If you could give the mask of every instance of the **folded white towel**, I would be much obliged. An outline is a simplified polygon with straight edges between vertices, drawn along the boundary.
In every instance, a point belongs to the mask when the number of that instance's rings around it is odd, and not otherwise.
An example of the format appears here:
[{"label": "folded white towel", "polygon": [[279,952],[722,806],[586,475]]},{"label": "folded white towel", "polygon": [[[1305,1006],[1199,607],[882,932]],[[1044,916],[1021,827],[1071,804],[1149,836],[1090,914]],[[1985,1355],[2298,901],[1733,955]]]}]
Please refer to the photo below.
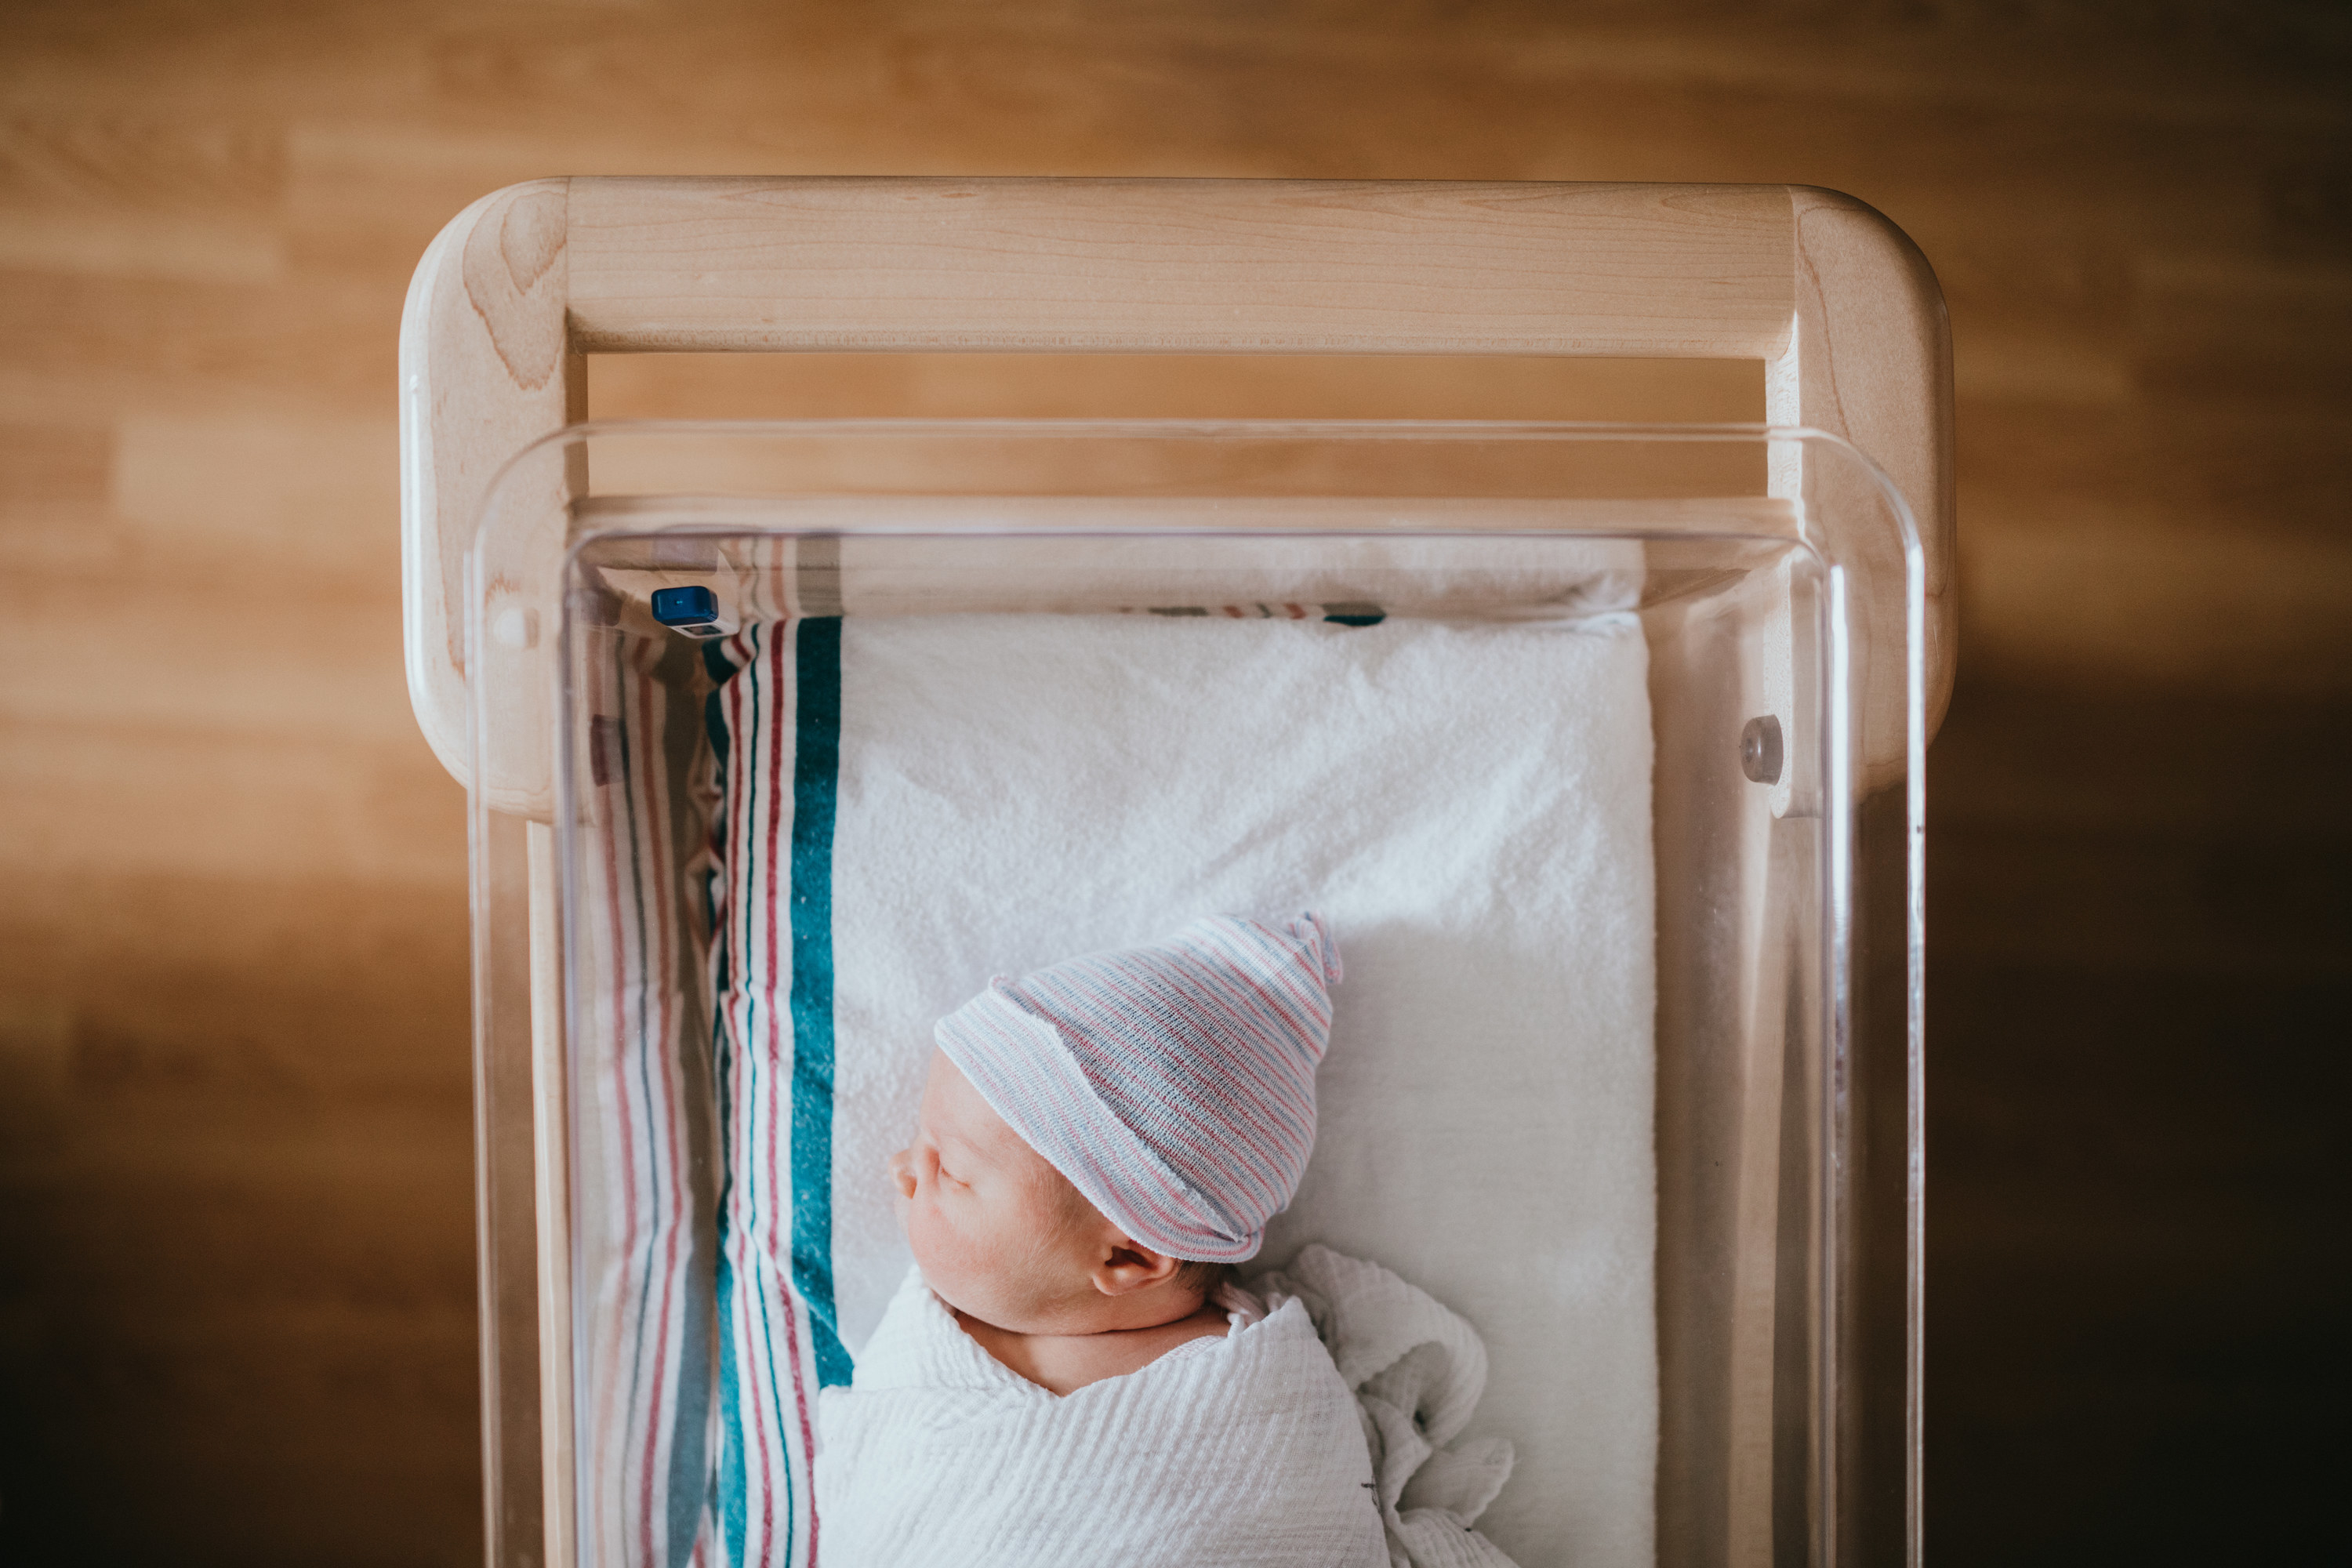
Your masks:
[{"label": "folded white towel", "polygon": [[816,1475],[819,1563],[825,1568],[1378,1568],[1390,1563],[1356,1406],[1301,1303],[1287,1303],[1249,1326],[1237,1312],[1228,1338],[1194,1340],[1140,1370],[1057,1396],[1005,1369],[967,1335],[913,1271],[859,1359],[853,1384],[824,1392]]},{"label": "folded white towel", "polygon": [[1457,1439],[1483,1394],[1488,1367],[1485,1346],[1465,1321],[1384,1268],[1314,1245],[1304,1248],[1286,1270],[1269,1273],[1253,1283],[1266,1297],[1306,1308],[1347,1385],[1358,1397],[1393,1568],[1511,1568],[1511,1560],[1471,1526],[1509,1478],[1515,1458],[1511,1443],[1496,1437]]}]

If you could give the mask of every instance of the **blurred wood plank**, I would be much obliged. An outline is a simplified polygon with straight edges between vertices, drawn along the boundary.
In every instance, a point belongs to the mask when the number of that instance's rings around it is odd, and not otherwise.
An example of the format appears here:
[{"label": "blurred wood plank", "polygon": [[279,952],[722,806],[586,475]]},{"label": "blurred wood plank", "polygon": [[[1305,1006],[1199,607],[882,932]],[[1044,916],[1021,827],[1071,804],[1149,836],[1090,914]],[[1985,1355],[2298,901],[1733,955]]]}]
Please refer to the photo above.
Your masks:
[{"label": "blurred wood plank", "polygon": [[0,423],[0,549],[18,571],[33,565],[99,566],[119,560],[121,541],[107,507],[113,446],[112,430],[104,423],[44,422]]},{"label": "blurred wood plank", "polygon": [[2339,500],[2352,479],[2352,445],[2343,438],[2352,415],[2341,402],[2304,399],[2284,405],[2238,399],[2195,403],[2134,396],[2126,405],[2085,408],[2064,397],[1962,397],[1958,415],[1973,438],[1960,447],[1959,466],[1964,489],[1989,503],[2015,496],[2065,509],[2129,513],[2199,525],[2220,540],[2242,531],[2322,541],[2344,537]]},{"label": "blurred wood plank", "polygon": [[0,272],[0,374],[36,375],[45,384],[183,390],[208,395],[249,388],[299,388],[305,405],[385,415],[392,411],[398,291],[312,285],[289,289],[257,284],[173,281],[37,271]]},{"label": "blurred wood plank", "polygon": [[56,112],[19,114],[0,124],[0,210],[56,209],[89,216],[193,215],[215,218],[236,216],[267,224],[282,198],[285,179],[284,134],[270,121],[170,115],[93,115],[88,103],[75,102]]},{"label": "blurred wood plank", "polygon": [[326,878],[462,897],[465,874],[463,795],[418,742],[343,741],[316,734],[270,735],[199,726],[164,733],[135,719],[107,725],[18,721],[0,756],[0,797],[10,804],[0,827],[0,853],[19,875],[172,876],[289,887]]},{"label": "blurred wood plank", "polygon": [[[283,583],[305,595],[331,582],[345,593],[380,593],[388,572],[396,572],[397,426],[391,417],[325,414],[307,418],[284,415],[132,416],[117,426],[110,492],[115,514],[123,521],[142,573],[228,577],[242,572],[255,583]],[[264,619],[278,605],[257,603],[248,607]]]},{"label": "blurred wood plank", "polygon": [[1025,417],[1421,418],[1760,423],[1764,410],[1762,361],[1291,355],[891,353],[632,354],[589,356],[590,414],[596,418]]},{"label": "blurred wood plank", "polygon": [[2137,268],[2134,345],[2143,384],[2155,390],[2189,391],[2204,401],[2226,393],[2270,404],[2352,400],[2352,266],[2282,264],[2226,256],[2148,256]]},{"label": "blurred wood plank", "polygon": [[169,216],[19,213],[0,228],[0,268],[20,271],[232,284],[271,283],[288,271],[283,247],[274,234],[234,224]]},{"label": "blurred wood plank", "polygon": [[[412,736],[400,661],[397,598],[382,585],[361,596],[258,573],[183,582],[0,574],[0,657],[12,677],[0,690],[0,720],[19,723],[104,723],[149,727],[157,734],[206,731],[402,742]],[[103,595],[107,635],[88,637],[95,598]]]},{"label": "blurred wood plank", "polygon": [[2113,686],[2341,696],[2352,689],[2352,539],[2293,529],[2219,529],[2165,510],[2139,510],[2014,494],[1982,498],[1961,548],[1965,630],[1983,675],[2016,683],[2061,670],[2075,680]]},{"label": "blurred wood plank", "polygon": [[[11,858],[12,897],[0,917],[0,1024],[11,1068],[37,1088],[22,1103],[57,1124],[51,1149],[102,1148],[142,1158],[264,1159],[278,1145],[298,1153],[325,1135],[315,1129],[339,1107],[398,1109],[423,1119],[407,1131],[439,1127],[440,1156],[466,1163],[469,1062],[463,883],[419,887],[383,878],[349,879],[134,874],[34,867]],[[352,1162],[407,1158],[399,1141],[378,1147],[364,1140],[343,1152]],[[383,1180],[395,1187],[404,1180],[387,1164]]]},{"label": "blurred wood plank", "polygon": [[2344,780],[2352,774],[2352,705],[2168,691],[2127,699],[2093,689],[2009,689],[1981,680],[1970,713],[1987,715],[1937,743],[1933,759],[1937,841],[1948,831],[2138,834],[2154,843],[2183,843],[2198,837],[2332,846],[2352,837],[2352,821],[2343,810]]}]

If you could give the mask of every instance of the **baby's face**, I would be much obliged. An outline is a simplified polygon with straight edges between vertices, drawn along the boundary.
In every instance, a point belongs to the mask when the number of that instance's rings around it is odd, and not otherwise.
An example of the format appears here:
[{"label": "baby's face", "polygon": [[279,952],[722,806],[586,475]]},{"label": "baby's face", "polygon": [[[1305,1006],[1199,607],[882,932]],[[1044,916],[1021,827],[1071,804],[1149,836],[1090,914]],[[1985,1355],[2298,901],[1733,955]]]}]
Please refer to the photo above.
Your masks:
[{"label": "baby's face", "polygon": [[1002,1119],[944,1054],[934,1051],[913,1143],[889,1157],[902,1225],[926,1282],[949,1305],[981,1321],[1014,1332],[1055,1332],[1071,1309],[1096,1296],[1088,1277],[1095,1233],[1106,1224],[1092,1205]]}]

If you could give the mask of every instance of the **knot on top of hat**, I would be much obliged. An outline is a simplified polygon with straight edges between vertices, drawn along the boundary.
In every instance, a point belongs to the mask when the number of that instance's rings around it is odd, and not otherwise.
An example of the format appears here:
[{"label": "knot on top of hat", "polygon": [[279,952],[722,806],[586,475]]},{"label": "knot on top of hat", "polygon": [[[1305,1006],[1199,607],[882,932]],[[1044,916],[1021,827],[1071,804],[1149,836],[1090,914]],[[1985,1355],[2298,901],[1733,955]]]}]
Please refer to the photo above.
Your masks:
[{"label": "knot on top of hat", "polygon": [[1320,917],[1309,911],[1286,921],[1221,915],[1196,920],[1161,941],[1073,958],[1014,980],[1003,977],[936,1026],[936,1042],[1001,1117],[1135,1242],[1178,1258],[1239,1262],[1258,1251],[1266,1221],[1287,1205],[1302,1176],[1316,1137],[1315,1072],[1328,1041],[1331,985],[1343,974],[1337,947]]}]

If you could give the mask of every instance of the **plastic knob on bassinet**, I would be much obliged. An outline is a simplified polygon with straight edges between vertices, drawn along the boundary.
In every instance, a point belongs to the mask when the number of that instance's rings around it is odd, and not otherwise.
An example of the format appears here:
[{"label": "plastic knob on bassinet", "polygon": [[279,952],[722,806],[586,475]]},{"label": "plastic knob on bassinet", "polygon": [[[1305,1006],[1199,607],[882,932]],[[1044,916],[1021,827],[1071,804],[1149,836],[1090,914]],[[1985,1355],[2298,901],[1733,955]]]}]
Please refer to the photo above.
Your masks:
[{"label": "plastic knob on bassinet", "polygon": [[1779,783],[1783,770],[1783,744],[1781,726],[1776,716],[1768,714],[1750,720],[1744,728],[1740,739],[1740,763],[1743,774],[1750,782],[1769,785]]},{"label": "plastic knob on bassinet", "polygon": [[651,595],[650,608],[654,620],[688,637],[706,639],[728,636],[737,629],[734,623],[721,615],[719,601],[712,589],[698,584],[656,589]]}]

